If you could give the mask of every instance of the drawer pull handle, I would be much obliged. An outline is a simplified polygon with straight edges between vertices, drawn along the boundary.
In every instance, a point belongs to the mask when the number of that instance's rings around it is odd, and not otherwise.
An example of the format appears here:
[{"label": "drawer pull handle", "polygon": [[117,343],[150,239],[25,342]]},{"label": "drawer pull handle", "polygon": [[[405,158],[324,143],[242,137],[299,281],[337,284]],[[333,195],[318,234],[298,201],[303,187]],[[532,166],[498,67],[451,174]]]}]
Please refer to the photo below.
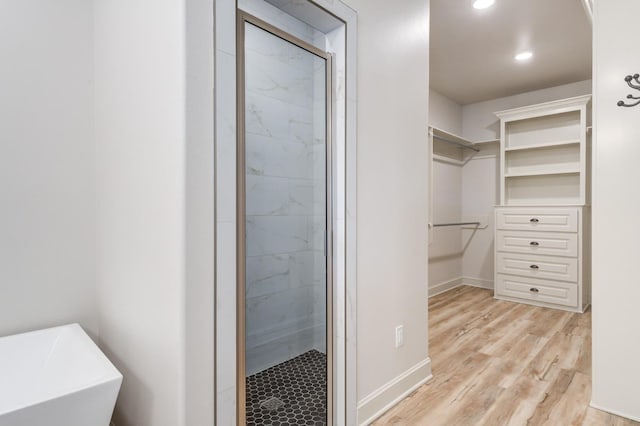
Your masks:
[{"label": "drawer pull handle", "polygon": [[531,241],[529,244],[532,246],[539,246],[539,243],[536,241]]},{"label": "drawer pull handle", "polygon": [[529,266],[531,267],[530,268],[535,270],[539,269],[539,266],[534,264]]},{"label": "drawer pull handle", "polygon": [[531,218],[530,221],[532,223],[539,223],[539,219],[537,218]]},{"label": "drawer pull handle", "polygon": [[535,288],[530,288],[530,291],[534,293],[538,293],[539,291],[539,289]]}]

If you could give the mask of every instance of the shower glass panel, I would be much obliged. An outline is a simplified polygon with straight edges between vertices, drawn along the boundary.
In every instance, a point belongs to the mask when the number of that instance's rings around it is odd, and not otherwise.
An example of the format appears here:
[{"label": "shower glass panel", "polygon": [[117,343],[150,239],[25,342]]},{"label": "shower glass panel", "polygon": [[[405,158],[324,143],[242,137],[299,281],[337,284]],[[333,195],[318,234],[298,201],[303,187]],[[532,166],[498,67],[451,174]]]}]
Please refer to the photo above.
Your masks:
[{"label": "shower glass panel", "polygon": [[327,328],[331,318],[327,308],[330,262],[326,234],[331,217],[328,192],[330,147],[328,139],[327,80],[329,58],[318,55],[300,45],[300,41],[263,24],[253,18],[252,22],[244,21],[243,74],[244,154],[244,335],[245,415],[247,425],[295,424],[328,425],[329,373]]}]

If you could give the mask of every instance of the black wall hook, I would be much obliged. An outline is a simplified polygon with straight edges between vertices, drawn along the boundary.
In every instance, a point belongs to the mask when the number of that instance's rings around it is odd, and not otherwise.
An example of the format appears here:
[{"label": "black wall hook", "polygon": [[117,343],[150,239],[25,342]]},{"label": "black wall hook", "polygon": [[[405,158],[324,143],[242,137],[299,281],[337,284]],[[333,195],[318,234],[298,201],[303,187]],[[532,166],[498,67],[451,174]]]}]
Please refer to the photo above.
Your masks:
[{"label": "black wall hook", "polygon": [[[640,91],[640,74],[636,74],[632,75],[627,75],[624,80],[630,88]],[[640,96],[634,96],[630,94],[625,98],[636,100],[636,102],[628,104],[623,101],[618,101],[617,105],[621,107],[632,107],[636,106],[640,104]],[[631,82],[635,80],[635,83]]]}]

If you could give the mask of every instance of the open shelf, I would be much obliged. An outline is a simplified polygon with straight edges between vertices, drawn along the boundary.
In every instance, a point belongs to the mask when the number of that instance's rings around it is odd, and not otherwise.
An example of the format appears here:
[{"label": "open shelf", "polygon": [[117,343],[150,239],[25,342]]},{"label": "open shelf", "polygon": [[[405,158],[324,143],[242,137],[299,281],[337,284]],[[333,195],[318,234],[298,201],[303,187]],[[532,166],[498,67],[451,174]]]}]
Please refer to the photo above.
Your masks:
[{"label": "open shelf", "polygon": [[504,149],[505,152],[509,152],[522,151],[542,149],[556,147],[576,145],[580,145],[580,140],[568,140],[570,141],[550,142],[540,144],[536,144],[507,148]]},{"label": "open shelf", "polygon": [[[460,136],[443,130],[436,127],[430,126],[430,137],[432,160],[451,164],[459,166],[463,166],[470,159],[480,151],[480,147],[476,147],[476,143]],[[481,144],[486,144],[497,141],[487,141],[478,142]]]},{"label": "open shelf", "polygon": [[560,145],[549,145],[544,148],[532,150],[519,150],[505,151],[504,164],[504,169],[505,177],[512,176],[529,176],[580,172],[581,157],[580,144],[562,144]]},{"label": "open shelf", "polygon": [[460,145],[460,148],[467,147],[473,147],[474,142],[453,133],[448,132],[443,130],[436,127],[431,126],[432,131],[435,138],[442,138]]},{"label": "open shelf", "polygon": [[506,135],[504,148],[509,149],[549,144],[553,144],[559,141],[563,141],[580,140],[583,129],[581,129],[580,111],[577,110],[523,119],[507,121],[504,123]]},{"label": "open shelf", "polygon": [[538,205],[556,205],[575,204],[580,203],[580,175],[577,173],[569,174],[554,174],[530,176],[515,176],[505,180],[505,200],[507,205],[525,205],[529,204]]},{"label": "open shelf", "polygon": [[501,120],[500,166],[501,170],[501,205],[572,204],[588,204],[588,184],[589,136],[587,132],[590,96],[572,98],[513,109],[496,113]]},{"label": "open shelf", "polygon": [[519,172],[505,174],[505,178],[523,177],[532,176],[560,175],[569,174],[579,174],[581,170],[577,169],[571,170],[553,170],[533,172],[523,172],[517,173]]}]

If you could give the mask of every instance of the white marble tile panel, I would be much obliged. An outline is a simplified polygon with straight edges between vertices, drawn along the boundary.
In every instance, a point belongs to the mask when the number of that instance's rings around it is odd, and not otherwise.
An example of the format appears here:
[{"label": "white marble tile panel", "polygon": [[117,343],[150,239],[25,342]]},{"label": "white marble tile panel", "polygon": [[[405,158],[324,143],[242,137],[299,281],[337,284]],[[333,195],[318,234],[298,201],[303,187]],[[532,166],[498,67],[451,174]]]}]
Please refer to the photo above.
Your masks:
[{"label": "white marble tile panel", "polygon": [[314,348],[315,344],[315,328],[312,326],[305,328],[299,328],[289,334],[283,336],[264,343],[253,346],[247,352],[246,359],[247,371],[248,375],[254,374],[275,365],[293,358]]},{"label": "white marble tile panel", "polygon": [[316,349],[326,354],[326,337],[327,339],[326,321],[324,315],[322,318],[315,318],[314,329],[313,327],[314,335],[314,344]]},{"label": "white marble tile panel", "polygon": [[217,354],[218,372],[217,378],[219,390],[235,386],[236,378],[235,369],[236,361],[236,335],[235,331],[236,317],[236,290],[235,286],[236,278],[236,229],[235,222],[218,222],[217,227],[217,251],[218,259],[216,271],[216,283],[234,283],[230,285],[218,286],[216,297],[216,319],[218,346]]},{"label": "white marble tile panel", "polygon": [[326,220],[324,216],[312,216],[308,222],[311,248],[312,250],[324,253],[325,236],[326,224],[325,222]]},{"label": "white marble tile panel", "polygon": [[[314,113],[314,111],[304,107],[295,105],[290,105],[289,110],[289,140],[307,145],[312,145],[314,142],[314,127],[316,127],[316,123]],[[324,126],[324,121],[320,126],[320,127]]]},{"label": "white marble tile panel", "polygon": [[247,135],[246,146],[246,170],[248,174],[278,177],[282,177],[304,179],[310,179],[313,177],[312,158],[312,153],[302,144],[289,142],[285,140],[277,139],[260,135]]},{"label": "white marble tile panel", "polygon": [[248,299],[246,312],[247,330],[251,330],[253,334],[259,335],[263,332],[273,332],[273,330],[293,322],[305,322],[309,323],[313,313],[313,287],[303,287],[290,289],[274,294]]},{"label": "white marble tile panel", "polygon": [[278,27],[310,43],[313,43],[314,30],[311,26],[290,15],[278,8],[262,0],[238,0],[238,7],[257,16],[269,23]]},{"label": "white marble tile panel", "polygon": [[260,28],[250,24],[246,27],[245,36],[245,49],[269,58],[271,58],[286,64],[289,62],[290,52],[290,44],[280,38],[266,32]]},{"label": "white marble tile panel", "polygon": [[320,179],[314,179],[313,184],[314,189],[313,200],[313,210],[312,214],[315,216],[326,216],[327,211],[326,200],[326,183],[324,179],[324,174]]},{"label": "white marble tile panel", "polygon": [[291,91],[291,87],[297,79],[297,75],[289,64],[261,54],[249,51],[246,56],[246,69],[245,73],[246,89],[248,93],[252,93],[277,99],[289,103],[292,96]]},{"label": "white marble tile panel", "polygon": [[247,333],[247,344],[250,349],[276,340],[280,340],[285,337],[296,333],[302,330],[311,328],[315,325],[313,316],[308,316],[295,318],[295,317],[271,324],[261,324],[261,326],[252,331]]},{"label": "white marble tile panel", "polygon": [[308,249],[310,241],[308,225],[308,218],[304,216],[247,216],[246,237],[247,241],[246,245],[247,255],[252,256],[271,254],[289,253]]},{"label": "white marble tile panel", "polygon": [[314,144],[325,144],[327,131],[326,120],[327,113],[326,108],[326,103],[324,99],[320,99],[316,96],[314,100],[312,118],[312,136]]},{"label": "white marble tile panel", "polygon": [[315,349],[320,352],[326,354],[326,338],[324,335],[325,331],[320,329],[320,333],[314,334],[314,349]]},{"label": "white marble tile panel", "polygon": [[[326,146],[322,144],[316,144],[312,146],[312,155],[311,155],[313,163],[312,165],[313,169],[313,175],[314,179],[324,179],[326,175]],[[321,191],[325,188],[320,188]]]},{"label": "white marble tile panel", "polygon": [[246,262],[246,296],[248,299],[267,295],[284,291],[290,287],[290,256],[286,254],[281,255],[268,255],[251,257],[247,257]]},{"label": "white marble tile panel", "polygon": [[290,288],[311,287],[314,285],[314,253],[311,251],[302,251],[300,252],[290,254],[289,260],[290,276]]},{"label": "white marble tile panel", "polygon": [[299,179],[246,174],[246,214],[250,216],[285,215],[314,215],[315,204],[324,201],[315,199],[319,197],[313,193],[317,192],[317,185],[323,183],[307,179]]},{"label": "white marble tile panel", "polygon": [[216,49],[235,56],[236,48],[236,6],[233,1],[221,1],[215,3],[215,31],[217,35],[221,35],[224,34],[224,36],[218,36],[215,39]]},{"label": "white marble tile panel", "polygon": [[292,66],[302,70],[306,73],[312,72],[314,65],[314,60],[317,56],[298,46],[289,42],[288,48],[288,52],[289,62]]},{"label": "white marble tile panel", "polygon": [[298,105],[308,109],[313,109],[314,93],[313,75],[310,70],[306,70],[291,68],[290,70],[292,74],[289,83],[289,102],[295,105]]},{"label": "white marble tile panel", "polygon": [[238,8],[259,18],[270,24],[282,29],[286,29],[289,21],[294,18],[285,13],[281,10],[269,4],[262,0],[238,0],[237,4]]},{"label": "white marble tile panel", "polygon": [[275,138],[286,139],[289,133],[289,123],[288,104],[275,98],[264,96],[251,92],[247,92],[245,98],[246,98],[245,109],[245,125],[247,134],[256,134]]},{"label": "white marble tile panel", "polygon": [[316,324],[322,325],[326,324],[326,292],[324,288],[320,287],[316,287],[314,295],[314,320]]},{"label": "white marble tile panel", "polygon": [[288,193],[288,202],[286,212],[290,215],[304,215],[308,216],[313,214],[314,202],[314,183],[312,180],[304,179],[288,179],[289,190]]},{"label": "white marble tile panel", "polygon": [[287,30],[291,33],[296,35],[296,36],[309,43],[312,44],[314,43],[314,37],[315,33],[313,27],[295,18],[291,17],[287,23]]},{"label": "white marble tile panel", "polygon": [[245,178],[246,180],[246,213],[248,216],[261,215],[281,215],[288,214],[292,209],[290,206],[290,180],[286,178],[265,176],[252,174],[247,174]]},{"label": "white marble tile panel", "polygon": [[326,285],[327,270],[326,269],[326,256],[324,255],[324,251],[313,251],[313,279],[314,287],[325,289]]},{"label": "white marble tile panel", "polygon": [[[235,63],[235,56],[221,51],[217,51],[216,58],[216,89],[217,93],[216,106],[216,182],[235,182],[236,170],[236,132]],[[216,185],[217,199],[217,220],[222,221],[234,221],[236,216],[236,190],[235,185],[227,184],[225,185]],[[220,108],[222,103],[226,108]]]}]

